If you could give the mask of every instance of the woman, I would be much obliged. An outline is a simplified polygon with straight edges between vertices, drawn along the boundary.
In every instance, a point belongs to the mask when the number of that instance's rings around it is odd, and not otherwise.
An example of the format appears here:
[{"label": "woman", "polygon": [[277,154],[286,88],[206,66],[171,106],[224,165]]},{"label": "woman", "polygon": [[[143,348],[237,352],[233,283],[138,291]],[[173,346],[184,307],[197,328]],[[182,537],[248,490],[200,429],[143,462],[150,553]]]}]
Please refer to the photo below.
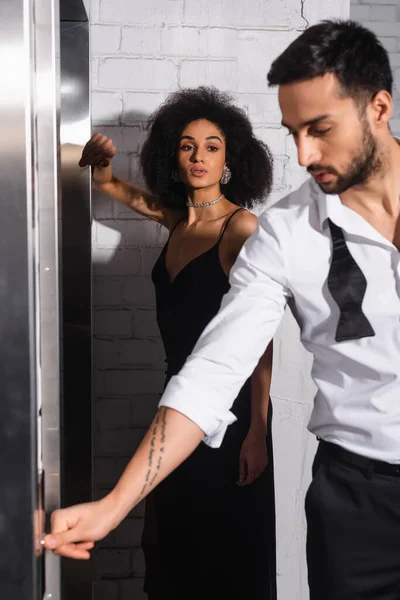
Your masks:
[{"label": "woman", "polygon": [[[218,311],[222,298],[229,288],[229,272],[243,244],[256,227],[257,218],[246,209],[265,198],[270,189],[272,177],[272,161],[268,148],[254,137],[249,121],[243,111],[233,105],[229,97],[212,88],[200,88],[176,92],[150,117],[149,134],[141,154],[141,164],[149,192],[112,175],[111,161],[116,151],[111,139],[95,134],[84,149],[80,164],[93,166],[93,180],[96,187],[141,214],[167,227],[171,235],[154,267],[152,276],[156,292],[157,318],[167,357],[167,380],[180,370],[204,328]],[[228,428],[221,449],[215,450],[202,443],[179,468],[157,487],[147,501],[143,545],[146,561],[145,588],[151,600],[249,599],[254,600],[275,600],[275,520],[271,426],[272,408],[268,409],[272,362],[272,348],[268,348],[251,378],[243,387],[232,409],[238,420]]]}]

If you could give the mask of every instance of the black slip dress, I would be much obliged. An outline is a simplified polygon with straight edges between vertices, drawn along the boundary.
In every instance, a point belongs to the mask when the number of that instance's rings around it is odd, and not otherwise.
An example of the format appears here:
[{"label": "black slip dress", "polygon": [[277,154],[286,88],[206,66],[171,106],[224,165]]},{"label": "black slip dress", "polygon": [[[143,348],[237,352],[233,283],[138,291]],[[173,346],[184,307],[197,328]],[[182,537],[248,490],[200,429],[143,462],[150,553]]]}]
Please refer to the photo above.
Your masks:
[{"label": "black slip dress", "polygon": [[[213,449],[202,443],[189,458],[158,486],[147,499],[145,524],[142,542],[146,563],[145,590],[151,600],[276,600],[276,549],[273,457],[271,430],[272,408],[270,404],[266,438],[269,462],[263,474],[250,486],[238,487],[240,450],[249,428],[251,419],[250,384],[248,379],[231,408],[238,420],[228,427],[221,448]],[[229,281],[220,263],[219,246],[227,226],[237,210],[227,219],[216,244],[186,265],[171,282],[166,266],[166,256],[169,239],[152,271],[152,278],[156,292],[157,319],[166,353],[166,382],[181,369],[205,327],[218,312],[222,298],[229,289]]]}]

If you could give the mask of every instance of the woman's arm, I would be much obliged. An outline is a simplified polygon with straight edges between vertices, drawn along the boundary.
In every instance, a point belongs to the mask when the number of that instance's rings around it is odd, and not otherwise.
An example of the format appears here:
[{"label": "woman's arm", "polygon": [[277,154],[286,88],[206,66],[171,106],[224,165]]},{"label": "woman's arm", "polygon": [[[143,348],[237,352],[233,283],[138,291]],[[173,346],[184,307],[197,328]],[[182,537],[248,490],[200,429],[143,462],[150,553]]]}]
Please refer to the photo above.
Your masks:
[{"label": "woman's arm", "polygon": [[250,484],[261,475],[268,463],[268,457],[266,443],[266,438],[270,391],[272,375],[273,351],[273,344],[272,340],[261,358],[250,379],[251,391],[251,422],[248,433],[243,443],[240,456],[240,470],[239,485],[246,485]]},{"label": "woman's arm", "polygon": [[261,433],[265,436],[267,429],[268,410],[272,375],[273,355],[273,343],[272,340],[259,362],[251,377],[251,423],[249,431],[255,434]]},{"label": "woman's arm", "polygon": [[161,205],[156,196],[144,188],[119,178],[113,174],[112,169],[111,162],[116,153],[116,149],[111,139],[98,133],[93,135],[89,142],[85,145],[79,165],[83,167],[88,165],[92,167],[92,178],[94,187],[98,190],[108,195],[117,201],[127,206],[138,213],[148,218],[156,221],[168,227],[176,220],[175,211]]}]

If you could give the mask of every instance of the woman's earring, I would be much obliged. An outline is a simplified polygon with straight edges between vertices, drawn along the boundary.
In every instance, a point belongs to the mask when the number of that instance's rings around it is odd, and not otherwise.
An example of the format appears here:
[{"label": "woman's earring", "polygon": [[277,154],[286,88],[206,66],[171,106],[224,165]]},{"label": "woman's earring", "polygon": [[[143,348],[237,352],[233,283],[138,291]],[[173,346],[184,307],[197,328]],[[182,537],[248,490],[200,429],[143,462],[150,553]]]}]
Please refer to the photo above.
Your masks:
[{"label": "woman's earring", "polygon": [[225,167],[222,174],[220,181],[220,183],[224,185],[228,183],[231,179],[232,175],[230,169],[227,167]]},{"label": "woman's earring", "polygon": [[173,182],[177,183],[181,181],[181,179],[178,172],[175,170],[171,172],[171,178]]}]

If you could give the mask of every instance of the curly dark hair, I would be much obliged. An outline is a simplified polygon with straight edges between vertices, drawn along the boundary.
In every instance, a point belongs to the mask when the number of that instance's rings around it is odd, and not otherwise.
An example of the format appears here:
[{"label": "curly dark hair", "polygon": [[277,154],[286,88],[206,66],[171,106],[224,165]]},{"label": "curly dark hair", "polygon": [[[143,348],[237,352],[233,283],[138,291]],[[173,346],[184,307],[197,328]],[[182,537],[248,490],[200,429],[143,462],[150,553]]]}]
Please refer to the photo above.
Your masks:
[{"label": "curly dark hair", "polygon": [[215,124],[224,136],[226,141],[226,162],[232,174],[230,182],[221,186],[224,195],[235,204],[249,208],[260,202],[264,201],[272,186],[273,168],[273,161],[269,147],[255,137],[249,119],[243,110],[234,105],[231,96],[212,87],[202,87],[184,89],[171,94],[161,106],[149,117],[148,124],[149,133],[141,153],[141,166],[146,183],[151,192],[157,195],[164,206],[175,208],[183,208],[187,200],[187,196],[184,185],[171,179],[171,172],[177,169],[176,155],[181,134],[186,125],[196,120],[205,119]]}]

